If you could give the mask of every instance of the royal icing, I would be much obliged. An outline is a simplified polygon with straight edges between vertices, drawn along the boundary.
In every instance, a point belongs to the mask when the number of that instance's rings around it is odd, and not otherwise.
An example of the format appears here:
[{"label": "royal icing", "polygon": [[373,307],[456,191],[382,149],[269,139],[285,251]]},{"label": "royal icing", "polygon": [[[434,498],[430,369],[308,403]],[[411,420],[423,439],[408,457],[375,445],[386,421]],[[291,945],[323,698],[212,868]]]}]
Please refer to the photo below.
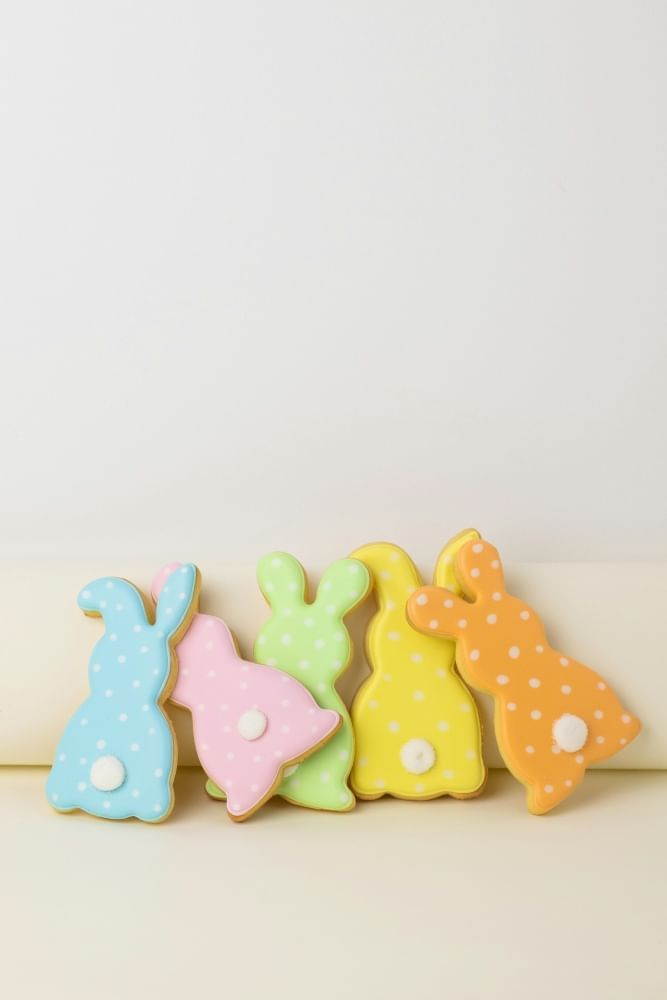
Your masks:
[{"label": "royal icing", "polygon": [[47,784],[48,801],[61,812],[79,809],[102,818],[121,819],[133,817],[156,823],[167,817],[173,805],[173,781],[176,759],[173,731],[161,708],[173,678],[173,647],[189,624],[198,599],[199,575],[195,565],[182,565],[170,588],[157,603],[155,622],[149,622],[140,592],[131,583],[119,578],[101,578],[89,584],[79,593],[78,604],[87,615],[104,617],[105,633],[94,646],[89,665],[90,695],[73,715],[60,740]]},{"label": "royal icing", "polygon": [[[209,779],[207,789],[216,798],[226,798],[228,811],[233,820],[245,820],[270,797],[280,781],[286,767],[292,767],[313,752],[334,734],[341,722],[338,712],[320,708],[306,688],[294,678],[275,668],[239,658],[231,631],[221,619],[207,614],[197,614],[177,648],[179,672],[170,700],[192,711],[195,743],[199,759]],[[179,571],[172,563],[158,572],[153,584],[153,594],[162,593]]]},{"label": "royal icing", "polygon": [[[351,709],[356,741],[356,753],[351,779],[354,791],[362,798],[376,798],[385,794],[411,799],[427,799],[446,794],[464,798],[481,792],[487,774],[482,757],[480,721],[473,697],[454,670],[454,642],[416,631],[406,617],[405,603],[409,595],[423,583],[410,557],[398,547],[385,542],[365,546],[353,554],[370,569],[379,609],[370,623],[366,638],[367,656],[372,672],[354,699]],[[458,547],[477,532],[467,532],[449,542],[437,560],[435,582],[456,588],[451,561]]]},{"label": "royal icing", "polygon": [[592,670],[549,646],[541,620],[532,608],[507,592],[497,549],[485,541],[471,540],[461,547],[455,561],[456,576],[469,601],[437,586],[420,588],[408,599],[408,617],[424,634],[450,637],[456,640],[456,662],[469,684],[492,695],[496,699],[495,726],[500,751],[510,771],[527,787],[528,807],[532,813],[546,813],[569,795],[582,780],[587,766],[609,757],[629,743],[640,731],[640,721],[623,707],[605,680]]},{"label": "royal icing", "polygon": [[306,687],[319,705],[339,714],[343,720],[340,730],[318,751],[285,776],[278,790],[281,796],[293,803],[312,808],[341,811],[353,808],[355,799],[347,784],[354,753],[354,736],[348,712],[335,687],[336,680],[350,662],[352,651],[350,636],[343,621],[345,615],[363,599],[369,588],[369,575],[364,565],[355,559],[342,559],[332,564],[323,575],[313,603],[307,603],[305,572],[296,559],[285,553],[275,552],[263,557],[258,566],[258,583],[271,608],[271,617],[259,632],[255,647],[255,657],[260,663],[278,668],[297,679]]}]

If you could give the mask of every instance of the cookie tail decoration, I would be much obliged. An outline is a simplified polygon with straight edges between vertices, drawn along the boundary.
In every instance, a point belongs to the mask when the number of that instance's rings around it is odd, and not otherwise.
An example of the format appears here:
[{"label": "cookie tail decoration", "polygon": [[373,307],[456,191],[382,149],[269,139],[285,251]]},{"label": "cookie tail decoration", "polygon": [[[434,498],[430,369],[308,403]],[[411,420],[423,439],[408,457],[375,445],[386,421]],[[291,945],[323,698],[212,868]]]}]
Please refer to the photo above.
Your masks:
[{"label": "cookie tail decoration", "polygon": [[529,605],[507,592],[498,551],[485,540],[468,541],[460,550],[455,562],[456,576],[468,600],[438,586],[420,588],[408,599],[408,619],[425,634],[456,639],[456,661],[466,682],[493,696],[495,703],[495,726],[499,749],[509,769],[526,788],[528,809],[535,814],[547,813],[567,797],[583,779],[587,766],[611,756],[637,736],[641,727],[639,720],[625,709],[606,681],[596,672],[550,646],[541,619]]},{"label": "cookie tail decoration", "polygon": [[[177,648],[179,671],[171,696],[172,702],[191,710],[197,755],[208,778],[206,789],[213,798],[226,799],[229,816],[236,821],[243,821],[257,811],[274,792],[286,774],[294,774],[302,762],[327,742],[341,726],[342,718],[336,711],[320,708],[308,690],[293,677],[273,667],[244,660],[239,656],[233,636],[225,622],[210,614],[197,614]],[[153,583],[153,593],[162,601],[165,591],[178,590],[180,570],[178,564],[170,564],[158,572]]]},{"label": "cookie tail decoration", "polygon": [[[357,746],[351,781],[358,797],[372,800],[386,794],[415,801],[447,795],[464,799],[479,794],[485,784],[486,772],[482,756],[480,721],[473,697],[454,669],[454,643],[415,631],[404,610],[408,598],[423,582],[411,558],[398,546],[382,542],[364,546],[352,554],[369,568],[378,607],[366,633],[366,651],[371,673],[354,698],[351,711]],[[439,556],[435,577],[459,588],[450,572],[454,554],[468,537],[477,538],[477,532],[469,531],[451,540]]]},{"label": "cookie tail decoration", "polygon": [[366,597],[370,583],[367,568],[356,559],[341,559],[331,565],[322,576],[315,599],[311,603],[307,602],[305,573],[298,561],[288,553],[272,552],[260,561],[257,573],[260,588],[271,608],[271,617],[259,632],[255,646],[255,657],[260,663],[283,670],[304,685],[321,708],[336,712],[342,719],[341,727],[334,737],[296,769],[289,771],[277,792],[290,803],[310,808],[342,812],[352,809],[356,803],[348,781],[354,755],[354,734],[349,714],[335,687],[336,680],[351,662],[352,642],[343,618]]},{"label": "cookie tail decoration", "polygon": [[180,569],[178,586],[170,596],[159,602],[154,623],[149,620],[141,593],[126,580],[110,577],[94,580],[80,592],[78,602],[85,614],[103,617],[106,631],[94,647],[89,666],[90,693],[69,722],[59,742],[47,785],[47,800],[59,811],[68,812],[78,809],[102,818],[121,819],[133,817],[150,822],[164,821],[173,807],[173,780],[176,763],[176,748],[173,732],[162,707],[173,681],[173,648],[196,610],[200,577],[195,566],[188,564]]}]

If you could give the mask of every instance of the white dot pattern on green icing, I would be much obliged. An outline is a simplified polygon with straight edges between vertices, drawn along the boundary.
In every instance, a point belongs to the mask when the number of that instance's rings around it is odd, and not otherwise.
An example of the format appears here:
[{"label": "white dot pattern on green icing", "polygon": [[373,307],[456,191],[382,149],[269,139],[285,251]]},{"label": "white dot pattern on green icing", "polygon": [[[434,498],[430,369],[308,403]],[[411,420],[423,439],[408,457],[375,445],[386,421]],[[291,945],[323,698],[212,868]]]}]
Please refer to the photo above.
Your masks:
[{"label": "white dot pattern on green icing", "polygon": [[349,714],[335,688],[335,681],[349,664],[352,648],[350,637],[343,620],[345,615],[362,600],[369,590],[370,580],[366,567],[356,559],[342,559],[332,564],[323,575],[313,603],[306,602],[306,582],[303,568],[291,555],[277,552],[263,557],[258,566],[258,583],[271,608],[271,616],[258,635],[255,647],[255,658],[258,662],[282,669],[300,681],[310,692],[321,707],[338,711],[343,719],[342,727],[327,743],[295,768],[284,779],[277,793],[293,802],[313,808],[342,811],[354,806],[354,797],[347,784],[354,756],[354,736]]}]

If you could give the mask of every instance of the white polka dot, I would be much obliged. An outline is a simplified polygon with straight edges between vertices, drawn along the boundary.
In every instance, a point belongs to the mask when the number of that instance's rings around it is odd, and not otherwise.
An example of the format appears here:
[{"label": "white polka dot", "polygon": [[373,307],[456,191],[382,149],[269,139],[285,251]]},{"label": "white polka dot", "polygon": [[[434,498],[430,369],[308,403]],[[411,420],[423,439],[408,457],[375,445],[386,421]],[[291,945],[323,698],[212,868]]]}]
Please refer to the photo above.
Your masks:
[{"label": "white polka dot", "polygon": [[387,633],[388,640],[395,642],[400,641],[401,635],[400,637],[400,632],[396,631],[392,631]]},{"label": "white polka dot", "polygon": [[464,713],[467,713],[471,711],[471,707],[469,703],[465,702],[459,705],[459,710]]},{"label": "white polka dot", "polygon": [[532,754],[535,752],[535,748],[531,745],[527,745],[525,748],[525,752],[528,754]]},{"label": "white polka dot", "polygon": [[497,570],[500,566],[500,563],[498,559],[494,559],[490,564],[492,568]]},{"label": "white polka dot", "polygon": [[491,614],[487,615],[486,620],[488,624],[495,624],[497,621],[497,615],[495,614]]},{"label": "white polka dot", "polygon": [[114,633],[112,633],[108,635],[109,641],[117,641],[118,636]]},{"label": "white polka dot", "polygon": [[627,743],[627,739],[625,738],[621,738],[619,741],[620,745],[626,745]]},{"label": "white polka dot", "polygon": [[479,568],[475,567],[470,570],[470,574],[471,578],[475,579],[479,578],[480,574],[480,572]]},{"label": "white polka dot", "polygon": [[281,643],[284,645],[289,645],[293,642],[291,634],[286,633],[281,636]]},{"label": "white polka dot", "polygon": [[82,718],[80,721],[80,725],[85,727],[86,726],[88,725],[88,721],[90,721],[86,718]]},{"label": "white polka dot", "polygon": [[102,669],[101,664],[97,663],[94,663],[92,667],[93,672],[98,672]]},{"label": "white polka dot", "polygon": [[412,696],[415,701],[421,701],[425,699],[425,695],[423,691],[419,690],[415,690],[417,691],[414,691]]},{"label": "white polka dot", "polygon": [[436,676],[439,678],[444,678],[447,676],[447,672],[442,668],[437,668],[435,672]]},{"label": "white polka dot", "polygon": [[436,754],[432,745],[427,740],[421,739],[412,739],[405,743],[400,750],[400,759],[405,769],[412,774],[422,774],[427,772],[434,766],[436,758]]},{"label": "white polka dot", "polygon": [[510,711],[515,711],[517,707],[515,702],[508,702],[507,705],[507,709]]},{"label": "white polka dot", "polygon": [[87,787],[87,783],[83,781],[79,781],[77,785],[77,789],[80,791],[85,791]]},{"label": "white polka dot", "polygon": [[162,768],[158,768],[154,770],[154,777],[158,778],[162,777],[164,772]]},{"label": "white polka dot", "polygon": [[374,786],[379,789],[383,789],[385,786],[385,781],[381,779],[377,779],[374,783]]},{"label": "white polka dot", "polygon": [[443,601],[443,606],[447,609],[451,609],[454,605],[454,601],[450,598],[448,598]]},{"label": "white polka dot", "polygon": [[81,757],[79,760],[80,765],[84,765],[87,764],[87,758],[85,757]]},{"label": "white polka dot", "polygon": [[383,680],[388,683],[392,681],[392,675],[388,673],[384,673],[386,674],[383,674]]},{"label": "white polka dot", "polygon": [[140,681],[137,679],[136,679],[132,681],[132,686],[135,690],[136,689],[140,687]]},{"label": "white polka dot", "polygon": [[492,595],[492,599],[495,601],[500,601],[503,595],[499,592],[494,592]]},{"label": "white polka dot", "polygon": [[484,550],[484,546],[482,543],[478,542],[472,545],[472,550],[475,554],[479,554]]},{"label": "white polka dot", "polygon": [[53,793],[51,797],[52,797],[52,801],[57,802],[59,798],[58,793]]},{"label": "white polka dot", "polygon": [[96,748],[100,750],[105,748],[106,746],[106,741],[102,739],[101,739],[96,742]]},{"label": "white polka dot", "polygon": [[580,754],[577,754],[575,758],[576,763],[581,764],[584,762],[584,755]]},{"label": "white polka dot", "polygon": [[119,655],[117,659],[117,660],[119,664],[124,664],[128,658],[124,655]]},{"label": "white polka dot", "polygon": [[130,750],[133,752],[138,752],[140,749],[140,745],[137,743],[132,743],[130,746]]},{"label": "white polka dot", "polygon": [[568,788],[572,787],[573,783],[571,779],[566,779],[564,783],[567,788],[568,786]]},{"label": "white polka dot", "polygon": [[459,628],[464,629],[466,628],[468,623],[466,619],[462,619],[458,620],[457,625]]},{"label": "white polka dot", "polygon": [[530,619],[530,614],[528,611],[524,610],[520,612],[519,616],[521,620],[526,621]]},{"label": "white polka dot", "polygon": [[631,721],[631,716],[628,714],[622,714],[621,717],[621,721],[625,724],[629,724]]},{"label": "white polka dot", "polygon": [[438,628],[439,622],[435,619],[431,619],[428,624],[428,627],[433,630]]},{"label": "white polka dot", "polygon": [[444,720],[437,721],[437,728],[441,731],[445,732],[449,730],[449,722]]},{"label": "white polka dot", "polygon": [[507,685],[509,682],[509,677],[506,675],[501,674],[496,677],[496,680],[499,685]]},{"label": "white polka dot", "polygon": [[537,720],[541,719],[542,715],[542,714],[540,710],[532,710],[530,714],[531,718],[532,719],[537,721]]},{"label": "white polka dot", "polygon": [[604,715],[603,711],[599,710],[595,710],[593,714],[594,714],[595,719],[600,720],[604,717]]},{"label": "white polka dot", "polygon": [[518,646],[513,646],[508,649],[508,656],[513,659],[517,659],[520,655],[520,650]]},{"label": "white polka dot", "polygon": [[330,772],[326,771],[324,771],[320,773],[319,778],[320,776],[320,781],[324,783],[328,783],[330,780]]},{"label": "white polka dot", "polygon": [[317,649],[323,648],[325,644],[325,640],[319,638],[317,639],[316,639],[314,644]]},{"label": "white polka dot", "polygon": [[135,633],[140,633],[142,630],[142,626],[137,624],[135,626],[134,624],[132,631]]},{"label": "white polka dot", "polygon": [[544,647],[542,645],[538,645],[534,648],[536,648],[536,652],[541,655],[544,651]]},{"label": "white polka dot", "polygon": [[369,699],[368,705],[370,709],[376,709],[378,706],[379,702],[375,699],[371,699],[370,701]]},{"label": "white polka dot", "polygon": [[475,662],[479,659],[480,653],[479,649],[474,649],[470,651],[469,657],[471,661]]},{"label": "white polka dot", "polygon": [[442,775],[445,779],[450,780],[454,778],[454,772],[450,769],[447,769],[443,770]]},{"label": "white polka dot", "polygon": [[400,731],[400,724],[396,721],[390,721],[388,725],[389,732],[390,731],[395,733]]},{"label": "white polka dot", "polygon": [[106,698],[112,697],[113,695],[113,690],[111,689],[106,689],[104,693]]},{"label": "white polka dot", "polygon": [[428,603],[428,597],[425,593],[420,593],[416,598],[416,603],[421,606],[423,606]]},{"label": "white polka dot", "polygon": [[562,685],[560,689],[563,694],[567,695],[571,694],[572,690],[571,686],[569,685]]},{"label": "white polka dot", "polygon": [[541,685],[541,681],[537,678],[530,678],[529,681],[529,685],[533,688],[539,688]]},{"label": "white polka dot", "polygon": [[423,658],[422,654],[421,654],[417,652],[412,652],[410,656],[411,661],[417,663],[422,662]]},{"label": "white polka dot", "polygon": [[549,794],[553,793],[554,789],[553,785],[549,784],[548,784],[544,786],[544,792],[548,794]]},{"label": "white polka dot", "polygon": [[567,667],[568,666],[570,661],[565,657],[561,657],[559,661],[561,666]]},{"label": "white polka dot", "polygon": [[605,743],[605,737],[599,734],[596,738],[596,743],[601,745]]},{"label": "white polka dot", "polygon": [[473,749],[470,749],[466,750],[465,755],[468,760],[473,760],[477,759],[477,751]]},{"label": "white polka dot", "polygon": [[603,682],[601,681],[597,683],[597,685],[598,689],[603,691],[606,690],[607,685]]}]

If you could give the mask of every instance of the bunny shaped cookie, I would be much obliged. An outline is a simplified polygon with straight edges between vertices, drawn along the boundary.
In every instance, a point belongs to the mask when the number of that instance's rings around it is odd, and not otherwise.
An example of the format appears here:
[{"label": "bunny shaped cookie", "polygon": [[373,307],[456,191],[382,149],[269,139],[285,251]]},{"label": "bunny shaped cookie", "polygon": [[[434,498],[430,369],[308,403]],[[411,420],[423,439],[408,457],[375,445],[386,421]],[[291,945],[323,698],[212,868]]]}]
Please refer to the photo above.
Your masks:
[{"label": "bunny shaped cookie", "polygon": [[456,661],[467,683],[495,697],[495,728],[500,751],[511,773],[527,787],[528,810],[536,814],[546,813],[568,796],[582,780],[588,764],[608,758],[632,740],[640,730],[640,721],[626,711],[610,688],[597,673],[549,646],[542,623],[534,610],[519,599],[507,593],[498,552],[487,541],[471,540],[460,549],[455,564],[456,576],[469,601],[442,587],[422,587],[409,598],[407,609],[410,621],[425,634],[456,638]]},{"label": "bunny shaped cookie", "polygon": [[312,808],[346,812],[356,803],[347,783],[354,752],[354,737],[349,715],[335,688],[336,679],[349,663],[352,653],[350,636],[343,622],[344,616],[364,598],[369,588],[369,575],[364,565],[353,559],[342,559],[332,564],[323,575],[314,602],[306,602],[306,582],[304,570],[295,558],[285,553],[275,552],[263,557],[258,566],[258,583],[272,610],[272,616],[259,633],[255,647],[256,661],[272,667],[277,667],[299,680],[310,692],[321,707],[337,712],[344,719],[341,728],[324,746],[285,776],[277,793],[292,803]]},{"label": "bunny shaped cookie", "polygon": [[[237,822],[248,818],[271,796],[287,767],[293,767],[327,741],[342,723],[337,712],[319,708],[308,690],[291,676],[277,669],[240,659],[230,629],[220,618],[198,613],[176,649],[179,665],[178,677],[171,695],[171,701],[192,711],[195,742],[200,762],[209,779],[207,787],[215,798],[226,797],[228,814]],[[179,573],[179,564],[169,564],[156,575],[152,590],[155,597]]]},{"label": "bunny shaped cookie", "polygon": [[198,604],[199,572],[193,564],[182,565],[172,585],[159,596],[154,623],[149,621],[141,594],[126,580],[113,577],[94,580],[79,593],[78,604],[87,615],[103,617],[106,631],[93,648],[89,666],[90,695],[73,715],[60,740],[47,784],[48,801],[59,811],[82,810],[96,816],[114,819],[134,817],[154,823],[166,819],[172,808],[176,755],[173,731],[161,708],[173,682],[173,648],[186,630]]},{"label": "bunny shaped cookie", "polygon": [[[454,669],[454,643],[432,635],[426,636],[415,630],[407,619],[405,607],[408,596],[423,583],[417,569],[403,549],[387,543],[376,543],[361,548],[352,555],[364,563],[372,575],[378,606],[366,636],[367,656],[372,672],[355,696],[351,711],[357,748],[350,783],[360,798],[372,799],[387,794],[408,799],[428,799],[447,794],[461,798],[479,794],[487,777],[482,757],[480,721],[474,699]],[[466,540],[480,538],[476,531],[464,532],[449,542],[437,559],[435,583],[458,590],[453,574],[452,559]]]}]

